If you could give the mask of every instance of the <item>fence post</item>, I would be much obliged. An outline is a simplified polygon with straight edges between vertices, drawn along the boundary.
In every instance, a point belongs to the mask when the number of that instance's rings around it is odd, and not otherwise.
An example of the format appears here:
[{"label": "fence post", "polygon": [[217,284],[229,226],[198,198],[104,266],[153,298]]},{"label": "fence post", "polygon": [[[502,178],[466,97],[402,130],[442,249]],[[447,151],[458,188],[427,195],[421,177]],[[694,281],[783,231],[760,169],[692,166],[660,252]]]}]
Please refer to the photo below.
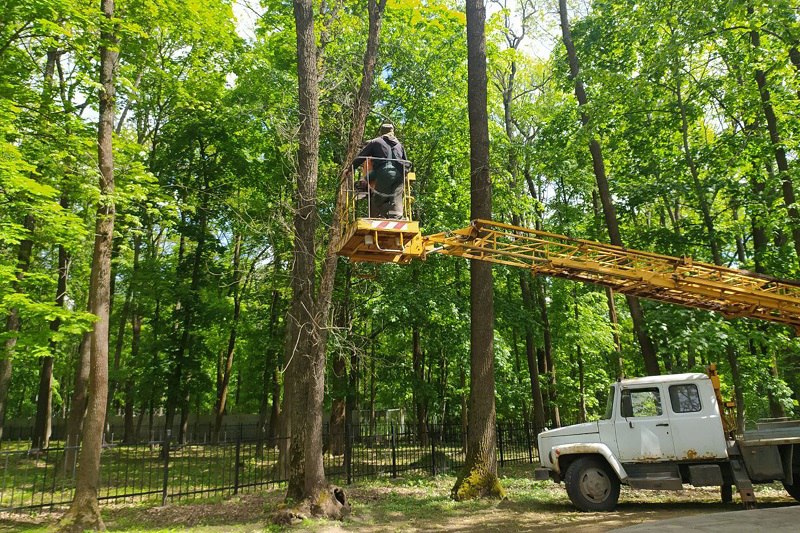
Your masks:
[{"label": "fence post", "polygon": [[391,449],[392,471],[392,478],[396,478],[397,476],[396,448],[396,438],[395,427],[393,423],[391,425]]},{"label": "fence post", "polygon": [[503,438],[502,427],[499,425],[497,425],[496,428],[498,438],[498,442],[500,457],[500,467],[504,466],[504,457]]},{"label": "fence post", "polygon": [[344,429],[345,433],[344,438],[345,442],[344,459],[346,474],[346,481],[348,485],[352,483],[352,428],[351,424],[346,424]]},{"label": "fence post", "polygon": [[435,457],[436,449],[435,445],[436,437],[435,429],[431,428],[433,430],[429,432],[429,437],[431,444],[431,463],[432,475],[434,476],[437,474],[436,469],[436,462]]},{"label": "fence post", "polygon": [[165,506],[167,501],[168,483],[169,475],[170,445],[171,429],[166,429],[165,436],[162,442],[162,455],[164,460],[163,467],[162,499],[162,506]]},{"label": "fence post", "polygon": [[234,490],[233,494],[237,495],[239,491],[239,477],[240,461],[241,451],[242,431],[242,427],[240,423],[238,436],[237,438],[235,451]]}]

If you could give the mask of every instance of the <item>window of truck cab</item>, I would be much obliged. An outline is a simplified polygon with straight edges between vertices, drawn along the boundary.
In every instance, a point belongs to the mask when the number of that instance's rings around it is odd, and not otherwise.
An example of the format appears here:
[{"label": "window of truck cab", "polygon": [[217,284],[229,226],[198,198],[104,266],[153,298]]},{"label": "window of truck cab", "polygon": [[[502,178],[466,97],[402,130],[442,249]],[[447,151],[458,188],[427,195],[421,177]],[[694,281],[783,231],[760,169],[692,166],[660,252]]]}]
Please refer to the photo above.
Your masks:
[{"label": "window of truck cab", "polygon": [[692,383],[671,385],[669,388],[670,403],[673,412],[677,414],[700,412],[702,409],[701,399],[696,385]]},{"label": "window of truck cab", "polygon": [[621,397],[621,416],[626,418],[637,417],[655,417],[663,415],[663,410],[660,391],[658,387],[642,387],[638,388],[627,388],[622,390]]}]

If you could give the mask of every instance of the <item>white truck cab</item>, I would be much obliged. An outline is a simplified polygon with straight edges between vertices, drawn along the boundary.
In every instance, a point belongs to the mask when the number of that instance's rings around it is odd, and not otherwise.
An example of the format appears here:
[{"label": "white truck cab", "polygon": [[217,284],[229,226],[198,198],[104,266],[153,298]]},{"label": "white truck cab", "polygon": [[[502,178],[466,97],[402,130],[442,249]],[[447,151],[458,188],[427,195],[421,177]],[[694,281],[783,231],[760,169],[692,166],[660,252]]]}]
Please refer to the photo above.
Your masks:
[{"label": "white truck cab", "polygon": [[[597,421],[574,425],[543,432],[537,437],[541,466],[536,472],[536,478],[564,481],[570,498],[578,508],[588,511],[612,510],[617,504],[620,483],[641,489],[681,489],[684,483],[700,486],[722,486],[723,500],[731,501],[731,484],[736,484],[740,492],[749,486],[748,499],[753,495],[749,479],[760,481],[759,472],[751,472],[749,478],[737,479],[737,474],[747,462],[741,455],[736,441],[729,441],[724,432],[716,395],[711,379],[705,374],[688,373],[621,380],[610,386],[605,414]],[[792,484],[793,438],[797,439],[797,454],[800,459],[800,425],[788,436],[789,441],[769,452],[789,459],[784,477],[766,476]],[[800,461],[794,461],[794,467],[800,467]]]}]

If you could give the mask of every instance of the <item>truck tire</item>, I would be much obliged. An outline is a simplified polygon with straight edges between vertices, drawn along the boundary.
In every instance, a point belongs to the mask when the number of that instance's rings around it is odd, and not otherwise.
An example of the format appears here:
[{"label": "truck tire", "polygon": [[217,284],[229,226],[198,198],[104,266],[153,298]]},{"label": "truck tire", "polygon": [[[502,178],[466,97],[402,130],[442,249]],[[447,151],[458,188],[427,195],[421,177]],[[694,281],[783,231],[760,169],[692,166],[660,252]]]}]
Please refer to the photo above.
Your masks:
[{"label": "truck tire", "polygon": [[619,498],[620,488],[620,481],[604,460],[596,457],[581,457],[573,462],[568,468],[564,478],[567,492],[571,501],[579,510],[587,512],[612,511],[616,506]]},{"label": "truck tire", "polygon": [[792,484],[782,483],[785,489],[795,500],[800,501],[800,482],[796,482]]}]

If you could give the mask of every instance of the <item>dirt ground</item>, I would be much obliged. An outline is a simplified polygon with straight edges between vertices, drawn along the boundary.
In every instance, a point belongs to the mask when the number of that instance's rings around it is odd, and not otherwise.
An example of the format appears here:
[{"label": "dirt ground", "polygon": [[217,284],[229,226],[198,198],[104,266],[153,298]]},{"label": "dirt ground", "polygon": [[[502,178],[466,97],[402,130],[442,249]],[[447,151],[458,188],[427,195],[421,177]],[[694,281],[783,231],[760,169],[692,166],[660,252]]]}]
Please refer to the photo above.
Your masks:
[{"label": "dirt ground", "polygon": [[[505,481],[509,496],[507,500],[455,503],[447,496],[453,480],[445,477],[435,481],[408,482],[356,485],[346,488],[352,507],[351,516],[342,523],[310,521],[294,527],[292,531],[377,533],[389,530],[404,532],[425,531],[458,532],[499,531],[506,533],[533,531],[567,531],[588,532],[603,531],[666,519],[742,509],[736,496],[733,504],[719,504],[718,490],[691,488],[680,492],[662,491],[632,491],[623,487],[618,510],[608,513],[581,513],[572,508],[562,485],[517,478]],[[182,502],[161,507],[146,507],[142,505],[119,505],[103,509],[106,523],[110,531],[127,531],[260,532],[281,530],[269,523],[269,515],[281,504],[282,492],[273,491],[214,501]],[[0,515],[0,531],[44,531],[58,519],[58,513],[46,513],[39,515]],[[790,506],[797,503],[777,485],[757,488],[758,508]]]}]

